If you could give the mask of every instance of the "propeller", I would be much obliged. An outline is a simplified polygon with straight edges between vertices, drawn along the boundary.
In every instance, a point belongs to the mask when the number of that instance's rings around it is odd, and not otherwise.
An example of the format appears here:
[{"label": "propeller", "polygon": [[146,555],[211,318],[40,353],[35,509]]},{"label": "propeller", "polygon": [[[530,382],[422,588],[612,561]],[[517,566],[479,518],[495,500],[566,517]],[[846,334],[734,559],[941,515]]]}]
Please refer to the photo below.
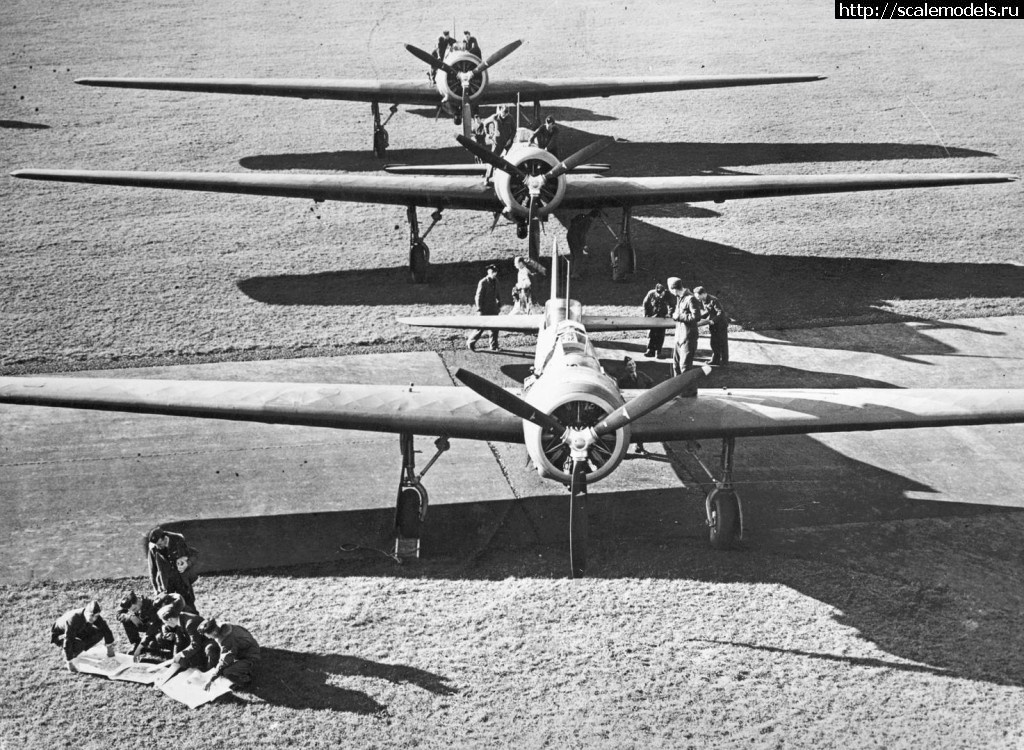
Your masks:
[{"label": "propeller", "polygon": [[557,434],[565,434],[566,428],[559,420],[548,414],[539,410],[524,400],[510,393],[496,384],[469,371],[459,368],[454,375],[461,382],[489,401],[518,417]]},{"label": "propeller", "polygon": [[588,145],[574,153],[558,164],[544,176],[549,179],[554,179],[586,163],[598,153],[615,143],[614,137],[607,137]]},{"label": "propeller", "polygon": [[456,138],[459,143],[482,161],[513,176],[520,177],[523,181],[530,179],[528,175],[513,164],[501,156],[482,146],[470,137],[463,135],[457,135]]},{"label": "propeller", "polygon": [[462,115],[463,137],[471,140],[472,132],[472,102],[468,96],[462,96]]},{"label": "propeller", "polygon": [[653,411],[674,398],[712,371],[710,366],[691,369],[660,384],[646,391],[628,403],[621,406],[606,417],[593,428],[595,435],[599,436],[611,433],[627,425]]},{"label": "propeller", "polygon": [[473,75],[481,73],[502,60],[521,46],[524,41],[520,40],[516,40],[495,52],[484,61],[477,65],[473,71]]},{"label": "propeller", "polygon": [[414,56],[426,63],[435,69],[441,70],[449,74],[457,75],[458,71],[433,55],[425,51],[410,44],[404,44],[405,49]]},{"label": "propeller", "polygon": [[600,448],[609,456],[609,448],[601,445],[601,438],[628,425],[670,401],[710,372],[712,368],[705,366],[678,375],[641,394],[630,402],[619,407],[592,427],[566,428],[556,416],[544,412],[485,378],[460,368],[455,373],[456,378],[484,398],[509,412],[550,432],[555,436],[551,442],[555,445],[561,443],[570,452],[565,462],[570,474],[570,553],[572,577],[584,575],[586,564],[586,543],[588,530],[586,513],[587,487],[591,450]]}]

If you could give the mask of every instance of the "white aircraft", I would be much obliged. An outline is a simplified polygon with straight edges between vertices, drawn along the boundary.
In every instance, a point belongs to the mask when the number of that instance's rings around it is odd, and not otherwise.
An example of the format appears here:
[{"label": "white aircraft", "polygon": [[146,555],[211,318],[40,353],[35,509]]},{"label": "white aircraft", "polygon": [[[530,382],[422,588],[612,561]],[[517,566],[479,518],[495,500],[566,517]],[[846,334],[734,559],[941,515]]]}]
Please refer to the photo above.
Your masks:
[{"label": "white aircraft", "polygon": [[471,113],[480,105],[534,101],[533,121],[539,123],[541,101],[614,96],[673,91],[817,81],[825,77],[816,75],[751,75],[657,76],[602,78],[532,79],[490,81],[488,70],[520,47],[523,40],[516,40],[484,59],[455,44],[448,48],[443,60],[408,43],[404,48],[435,70],[432,80],[270,79],[124,78],[77,78],[76,83],[89,86],[302,98],[370,102],[373,119],[373,152],[383,159],[390,140],[380,113],[380,104],[392,103],[390,119],[399,104],[436,106],[454,116],[456,125],[462,123],[464,136],[470,136]]},{"label": "white aircraft", "polygon": [[[583,212],[611,208],[622,209],[621,241],[614,251],[613,274],[624,275],[636,271],[636,255],[632,244],[631,211],[636,206],[800,195],[1008,182],[1017,178],[1000,173],[779,175],[624,177],[587,175],[587,161],[614,142],[611,138],[594,142],[561,161],[549,152],[523,142],[514,143],[505,155],[497,155],[460,134],[458,142],[495,169],[491,183],[481,175],[422,175],[197,173],[32,169],[15,170],[11,176],[24,179],[301,198],[319,202],[324,200],[405,205],[410,232],[409,266],[414,283],[427,281],[431,254],[424,240],[446,208],[490,212],[514,222],[520,239],[529,238],[529,257],[536,259],[539,254],[541,226],[556,210]],[[421,235],[416,207],[433,208],[432,223]]]},{"label": "white aircraft", "polygon": [[744,437],[1024,422],[1024,389],[719,389],[703,393],[696,388],[708,368],[691,370],[644,391],[621,391],[602,367],[587,332],[650,329],[653,319],[587,316],[578,301],[555,296],[559,263],[552,261],[552,296],[539,316],[460,316],[408,319],[405,323],[447,327],[539,331],[533,370],[521,391],[513,392],[461,368],[454,376],[467,386],[405,386],[36,377],[0,377],[0,403],[143,413],[398,433],[403,471],[396,503],[396,550],[418,542],[427,507],[427,493],[414,467],[414,435],[436,436],[437,451],[427,468],[449,447],[448,438],[523,443],[539,474],[570,488],[570,570],[574,577],[586,572],[587,486],[610,475],[622,461],[631,442],[721,439],[721,472],[705,500],[710,542],[717,548],[728,547],[743,531],[743,513],[731,476],[736,439]]}]

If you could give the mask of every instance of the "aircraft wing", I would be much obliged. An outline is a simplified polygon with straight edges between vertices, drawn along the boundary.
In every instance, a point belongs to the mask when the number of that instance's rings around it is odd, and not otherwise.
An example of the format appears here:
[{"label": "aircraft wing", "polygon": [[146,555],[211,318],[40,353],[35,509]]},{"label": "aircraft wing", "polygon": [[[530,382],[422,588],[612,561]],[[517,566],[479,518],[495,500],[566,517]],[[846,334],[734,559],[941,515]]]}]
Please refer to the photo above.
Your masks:
[{"label": "aircraft wing", "polygon": [[397,386],[129,379],[41,377],[36,378],[4,377],[0,379],[0,403],[165,415],[386,432],[408,432],[420,435],[443,435],[453,438],[523,442],[522,421],[466,388],[451,386]]},{"label": "aircraft wing", "polygon": [[[716,391],[700,390],[696,398],[678,398],[632,424],[633,439],[641,442],[877,430],[1024,422],[1024,389],[740,389]],[[630,391],[625,394],[628,400],[644,391]]]},{"label": "aircraft wing", "polygon": [[[399,318],[398,322],[408,325],[427,327],[467,329],[495,329],[499,330],[538,333],[544,318],[543,314],[523,315],[479,315],[467,314],[460,315]],[[653,318],[638,316],[617,316],[583,315],[582,322],[588,332],[636,330],[649,330],[653,328],[675,329],[675,322],[666,318]]]},{"label": "aircraft wing", "polygon": [[341,79],[215,79],[193,78],[86,78],[76,79],[76,83],[89,86],[172,91],[288,97],[308,99],[339,100],[437,106],[440,102],[439,90],[423,77],[423,79],[404,81],[351,80]]},{"label": "aircraft wing", "polygon": [[478,177],[341,174],[322,175],[313,174],[211,173],[67,170],[39,170],[27,169],[11,172],[12,176],[24,179],[194,191],[200,191],[342,201],[493,211],[501,210],[503,205],[491,189]]},{"label": "aircraft wing", "polygon": [[620,77],[553,79],[492,80],[478,98],[480,103],[492,104],[516,101],[517,94],[523,101],[535,100],[544,101],[563,99],[600,97],[687,90],[793,83],[823,80],[824,76],[803,74],[795,75],[780,74],[776,75],[729,75]]},{"label": "aircraft wing", "polygon": [[732,176],[606,177],[567,178],[567,190],[559,208],[584,210],[593,208],[710,201],[721,202],[729,200],[816,194],[1011,182],[1017,179],[1014,175],[997,173],[921,173],[914,174],[760,175]]}]

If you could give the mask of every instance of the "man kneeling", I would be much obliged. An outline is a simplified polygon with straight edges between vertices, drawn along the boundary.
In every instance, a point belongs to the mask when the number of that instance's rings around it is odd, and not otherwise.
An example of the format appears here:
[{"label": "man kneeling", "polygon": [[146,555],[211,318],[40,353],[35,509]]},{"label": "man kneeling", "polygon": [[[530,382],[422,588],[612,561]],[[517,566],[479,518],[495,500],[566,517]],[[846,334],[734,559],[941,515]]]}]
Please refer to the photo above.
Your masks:
[{"label": "man kneeling", "polygon": [[218,676],[223,676],[232,682],[234,687],[251,686],[257,678],[261,659],[260,647],[254,637],[242,626],[226,623],[220,624],[212,617],[200,623],[199,633],[215,641],[219,647],[220,657],[215,670],[205,685],[206,690]]}]

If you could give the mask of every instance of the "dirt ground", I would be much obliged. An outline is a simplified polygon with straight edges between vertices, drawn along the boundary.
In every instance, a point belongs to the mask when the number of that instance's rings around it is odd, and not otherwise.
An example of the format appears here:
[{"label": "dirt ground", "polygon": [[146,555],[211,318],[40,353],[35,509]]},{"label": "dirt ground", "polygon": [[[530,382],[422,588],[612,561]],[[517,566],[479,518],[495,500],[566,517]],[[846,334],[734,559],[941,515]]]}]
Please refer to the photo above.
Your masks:
[{"label": "dirt ground", "polygon": [[[275,683],[263,697],[186,714],[121,685],[93,692],[34,660],[42,621],[81,598],[81,586],[6,587],[1,636],[15,646],[0,681],[0,746],[102,746],[124,735],[105,727],[103,713],[139,727],[139,744],[166,738],[187,746],[571,746],[1023,746],[1024,684],[1019,513],[798,529],[778,544],[723,557],[667,545],[657,534],[616,547],[600,581],[550,580],[545,564],[504,552],[470,569],[442,562],[413,574],[364,561],[323,570],[206,580],[206,600],[261,630],[297,694]],[[525,45],[493,70],[494,77],[809,72],[829,79],[800,85],[577,101],[550,107],[575,146],[609,134],[621,140],[601,156],[624,175],[994,171],[1024,174],[1020,119],[1024,74],[1024,26],[1007,21],[835,21],[831,3],[527,2],[473,10],[429,7],[406,0],[357,4],[281,1],[172,6],[127,0],[90,4],[12,0],[0,16],[0,167],[255,171],[375,171],[368,105],[86,88],[71,83],[83,76],[422,78],[426,69],[400,45],[430,46],[440,30],[470,28],[487,52],[518,37]],[[3,374],[188,361],[447,348],[460,343],[447,332],[404,331],[393,317],[466,311],[484,265],[522,252],[512,230],[477,214],[449,212],[429,238],[436,270],[430,286],[409,284],[402,208],[35,183],[3,178],[0,281],[0,370]],[[594,229],[590,267],[578,293],[592,311],[634,312],[653,281],[673,274],[720,293],[738,327],[775,332],[822,326],[1024,314],[1021,186],[1014,184],[661,207],[637,212],[634,228],[641,269],[632,282],[612,284],[607,259],[619,216]],[[424,108],[405,108],[390,123],[393,162],[460,161],[452,126]],[[108,602],[125,584],[106,581],[82,584]],[[247,722],[252,737],[222,734],[225,722]],[[50,707],[76,705],[69,718]]]}]

